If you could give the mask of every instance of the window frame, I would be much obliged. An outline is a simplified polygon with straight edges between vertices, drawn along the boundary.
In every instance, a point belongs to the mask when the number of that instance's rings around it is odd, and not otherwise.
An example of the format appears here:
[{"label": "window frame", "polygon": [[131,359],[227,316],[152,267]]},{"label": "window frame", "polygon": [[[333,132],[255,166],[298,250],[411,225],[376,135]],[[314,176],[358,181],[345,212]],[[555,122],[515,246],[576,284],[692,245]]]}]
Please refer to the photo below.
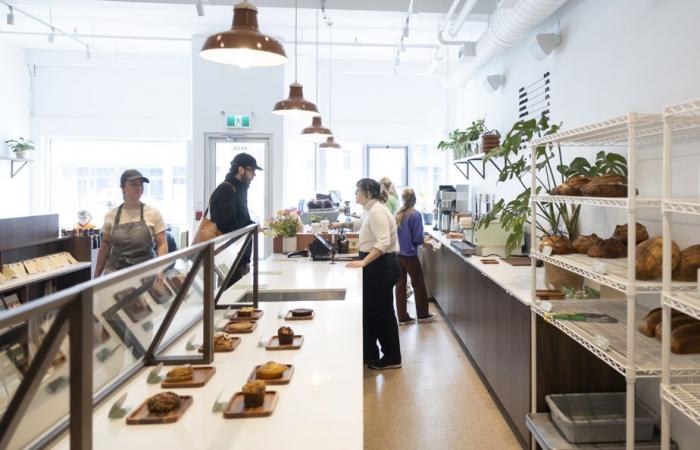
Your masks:
[{"label": "window frame", "polygon": [[364,146],[363,159],[363,171],[365,177],[369,177],[371,171],[370,162],[370,153],[372,149],[403,149],[404,166],[404,170],[402,174],[402,180],[399,182],[392,180],[396,186],[404,187],[409,185],[409,145],[405,144],[367,144]]}]

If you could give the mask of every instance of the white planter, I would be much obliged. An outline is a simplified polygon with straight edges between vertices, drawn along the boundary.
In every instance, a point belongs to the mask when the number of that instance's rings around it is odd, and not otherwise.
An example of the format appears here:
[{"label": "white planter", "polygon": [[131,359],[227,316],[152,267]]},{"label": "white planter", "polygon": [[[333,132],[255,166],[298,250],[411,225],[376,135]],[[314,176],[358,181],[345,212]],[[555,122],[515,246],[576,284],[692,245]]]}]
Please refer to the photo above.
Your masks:
[{"label": "white planter", "polygon": [[21,159],[26,159],[27,157],[28,151],[24,150],[25,151],[15,151],[14,153],[16,158]]},{"label": "white planter", "polygon": [[284,237],[282,238],[283,242],[283,250],[282,248],[283,253],[287,253],[296,251],[297,244],[297,240],[296,236],[292,237]]}]

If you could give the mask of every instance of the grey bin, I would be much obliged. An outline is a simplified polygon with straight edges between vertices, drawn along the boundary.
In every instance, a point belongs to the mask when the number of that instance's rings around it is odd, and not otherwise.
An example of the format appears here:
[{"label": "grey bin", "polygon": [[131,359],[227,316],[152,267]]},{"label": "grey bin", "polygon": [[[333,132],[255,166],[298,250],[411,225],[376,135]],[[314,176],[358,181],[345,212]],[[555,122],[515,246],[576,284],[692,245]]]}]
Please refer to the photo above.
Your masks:
[{"label": "grey bin", "polygon": [[[551,410],[550,414],[553,421],[566,439],[573,443],[588,443],[626,441],[626,398],[625,393],[575,393],[573,394],[555,394],[547,395],[545,399]],[[635,402],[635,441],[646,441],[652,439],[656,420],[655,414],[640,402]]]},{"label": "grey bin", "polygon": [[[526,415],[526,424],[538,444],[545,450],[626,450],[625,442],[593,443],[571,443],[562,435],[547,413],[536,413]],[[634,446],[635,450],[661,450],[660,436],[657,432],[649,441],[636,442]],[[671,450],[678,450],[678,446],[672,441],[670,446]]]}]

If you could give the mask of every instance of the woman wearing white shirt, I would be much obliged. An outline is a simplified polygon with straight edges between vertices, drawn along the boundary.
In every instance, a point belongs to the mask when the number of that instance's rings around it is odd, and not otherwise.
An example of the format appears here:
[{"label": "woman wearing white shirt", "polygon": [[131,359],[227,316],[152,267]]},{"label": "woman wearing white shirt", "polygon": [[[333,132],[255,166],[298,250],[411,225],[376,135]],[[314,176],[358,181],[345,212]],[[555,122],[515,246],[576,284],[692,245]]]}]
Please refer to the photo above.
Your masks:
[{"label": "woman wearing white shirt", "polygon": [[[396,221],[389,209],[385,206],[386,194],[382,195],[380,184],[374,180],[366,178],[357,182],[356,202],[364,207],[364,212],[359,233],[359,248],[361,260],[349,263],[348,267],[363,268],[363,357],[369,368],[377,370],[401,368],[401,358],[398,326],[394,311],[393,290],[400,273],[400,268],[397,255],[399,250]],[[380,360],[377,340],[381,347],[382,357]]]}]

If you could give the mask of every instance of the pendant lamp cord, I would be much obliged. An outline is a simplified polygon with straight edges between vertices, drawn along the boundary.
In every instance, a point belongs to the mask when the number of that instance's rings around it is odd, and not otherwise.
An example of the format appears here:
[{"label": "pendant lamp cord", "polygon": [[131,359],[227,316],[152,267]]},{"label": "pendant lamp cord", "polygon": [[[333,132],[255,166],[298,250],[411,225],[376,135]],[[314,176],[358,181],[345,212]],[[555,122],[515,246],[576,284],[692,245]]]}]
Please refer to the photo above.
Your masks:
[{"label": "pendant lamp cord", "polygon": [[298,74],[298,50],[297,31],[298,25],[297,27],[298,19],[298,0],[295,0],[295,83],[297,82]]},{"label": "pendant lamp cord", "polygon": [[329,126],[333,127],[332,126],[333,122],[332,115],[332,30],[331,26],[333,25],[329,24]]},{"label": "pendant lamp cord", "polygon": [[316,11],[316,26],[315,33],[316,43],[315,47],[316,57],[316,94],[315,103],[318,104],[319,96],[319,81],[318,83],[319,75],[319,23],[318,19],[319,13],[317,8]]}]

